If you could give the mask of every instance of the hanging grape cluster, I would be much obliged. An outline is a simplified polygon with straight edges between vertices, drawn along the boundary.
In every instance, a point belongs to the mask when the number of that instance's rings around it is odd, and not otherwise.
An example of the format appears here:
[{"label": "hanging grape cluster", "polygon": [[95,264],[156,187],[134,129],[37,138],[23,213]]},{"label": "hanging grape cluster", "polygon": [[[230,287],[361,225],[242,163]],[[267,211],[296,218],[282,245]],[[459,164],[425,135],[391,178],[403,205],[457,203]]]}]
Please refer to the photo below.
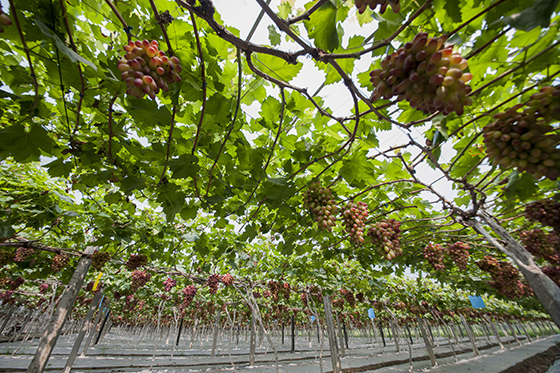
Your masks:
[{"label": "hanging grape cluster", "polygon": [[4,13],[3,12],[1,5],[0,6],[0,33],[4,32],[4,30],[3,26],[10,26],[12,23],[11,19]]},{"label": "hanging grape cluster", "polygon": [[28,260],[34,253],[34,249],[24,247],[20,247],[16,249],[14,257],[14,262],[24,262]]},{"label": "hanging grape cluster", "polygon": [[24,283],[25,283],[25,279],[23,277],[19,276],[18,277],[14,279],[10,279],[9,284],[9,286],[10,290],[14,291],[18,288]]},{"label": "hanging grape cluster", "polygon": [[225,286],[232,286],[234,282],[234,278],[231,274],[227,273],[221,277],[221,281],[224,285]]},{"label": "hanging grape cluster", "polygon": [[536,229],[522,231],[520,235],[520,239],[527,251],[528,251],[536,257],[545,259],[551,263],[556,263],[560,264],[560,237],[555,233],[548,233],[541,230],[542,229],[534,228]]},{"label": "hanging grape cluster", "polygon": [[164,287],[164,291],[167,292],[171,291],[172,288],[176,286],[176,280],[169,277],[163,282]]},{"label": "hanging grape cluster", "polygon": [[434,244],[430,243],[424,247],[423,252],[424,257],[433,268],[437,271],[441,271],[445,270],[445,266],[444,262],[445,256],[445,252],[442,246],[438,244]]},{"label": "hanging grape cluster", "polygon": [[197,292],[197,288],[193,285],[188,285],[182,290],[184,297],[183,304],[187,307],[190,305],[195,296]]},{"label": "hanging grape cluster", "polygon": [[92,263],[91,265],[94,269],[101,270],[105,264],[106,263],[108,262],[111,256],[112,255],[108,252],[95,251],[93,255],[92,256]]},{"label": "hanging grape cluster", "polygon": [[144,270],[134,270],[131,275],[131,290],[134,292],[148,283],[152,276],[151,273],[148,272]]},{"label": "hanging grape cluster", "polygon": [[272,280],[270,280],[267,285],[270,290],[272,296],[275,301],[278,301],[279,298],[280,284],[279,282]]},{"label": "hanging grape cluster", "polygon": [[348,305],[352,308],[355,306],[356,302],[356,300],[353,293],[350,291],[346,289],[341,289],[340,292],[343,297]]},{"label": "hanging grape cluster", "polygon": [[51,269],[53,273],[57,273],[63,269],[69,261],[70,260],[70,256],[66,254],[57,254],[52,260],[51,265]]},{"label": "hanging grape cluster", "polygon": [[484,142],[488,156],[494,165],[499,165],[504,168],[516,168],[521,172],[525,171],[533,175],[537,178],[546,177],[555,181],[560,175],[560,151],[557,147],[560,137],[553,133],[554,129],[542,117],[538,116],[538,112],[534,112],[533,108],[519,112],[523,105],[519,104],[514,106],[503,113],[499,113],[494,116],[496,120],[483,128]]},{"label": "hanging grape cluster", "polygon": [[545,86],[539,90],[539,92],[532,95],[530,100],[527,104],[526,111],[539,117],[548,122],[560,121],[560,86],[552,87],[554,86]]},{"label": "hanging grape cluster", "polygon": [[207,280],[207,286],[209,287],[209,291],[211,294],[215,294],[217,292],[219,285],[221,282],[221,276],[216,274],[213,274],[209,276]]},{"label": "hanging grape cluster", "polygon": [[539,222],[542,224],[553,228],[555,231],[560,233],[560,202],[552,199],[547,199],[545,200],[537,201],[526,205],[525,212],[525,217],[530,220]]},{"label": "hanging grape cluster", "polygon": [[15,253],[11,250],[3,249],[5,248],[0,248],[0,267],[1,267],[14,261],[14,257]]},{"label": "hanging grape cluster", "polygon": [[472,101],[467,95],[471,92],[471,87],[466,84],[472,78],[472,74],[464,72],[469,63],[458,53],[453,51],[453,46],[444,46],[447,37],[439,37],[429,38],[427,33],[421,32],[415,36],[412,42],[408,42],[395,52],[385,57],[381,63],[381,69],[376,69],[370,72],[370,80],[375,88],[372,95],[372,100],[375,101],[381,98],[389,99],[396,95],[399,101],[406,99],[411,106],[427,114],[432,114],[439,111],[446,115],[455,112],[459,115],[463,114],[465,106],[471,105]]},{"label": "hanging grape cluster", "polygon": [[168,84],[181,81],[179,74],[181,70],[180,62],[178,58],[174,56],[168,58],[163,51],[159,50],[158,42],[154,40],[150,42],[146,40],[131,42],[123,47],[126,52],[123,59],[118,61],[118,68],[122,72],[121,79],[126,82],[127,88],[127,94],[140,98],[147,94],[151,99],[155,99],[155,95],[159,93],[160,89],[167,93],[170,90]]},{"label": "hanging grape cluster", "polygon": [[490,256],[486,256],[481,260],[476,262],[477,266],[482,270],[489,273],[491,277],[491,281],[489,281],[489,285],[496,290],[497,293],[502,295],[507,298],[511,299],[515,299],[526,296],[531,295],[532,293],[531,289],[521,282],[518,270],[513,265],[508,262],[499,260]]},{"label": "hanging grape cluster", "polygon": [[38,289],[39,293],[43,294],[47,292],[49,288],[49,284],[45,283],[41,283],[43,284],[39,285]]},{"label": "hanging grape cluster", "polygon": [[375,223],[368,229],[368,234],[377,250],[379,254],[389,260],[393,259],[397,256],[402,254],[402,250],[400,244],[400,223],[394,219],[390,219]]},{"label": "hanging grape cluster", "polygon": [[466,270],[469,256],[470,256],[469,251],[470,248],[468,244],[458,241],[450,245],[445,249],[448,254],[450,261],[456,265],[461,270]]},{"label": "hanging grape cluster", "polygon": [[283,294],[285,299],[289,299],[291,290],[291,287],[289,283],[283,283],[281,289],[280,289],[282,294]]},{"label": "hanging grape cluster", "polygon": [[380,6],[379,13],[383,14],[386,10],[388,5],[391,5],[393,12],[398,13],[401,8],[400,4],[400,0],[355,0],[355,5],[358,9],[358,13],[363,13],[368,7],[373,10],[379,5]]},{"label": "hanging grape cluster", "polygon": [[559,286],[560,286],[560,267],[543,267],[542,270],[545,275],[546,275]]},{"label": "hanging grape cluster", "polygon": [[361,245],[364,241],[364,232],[365,222],[368,216],[368,208],[366,203],[350,201],[347,204],[342,213],[343,217],[343,222],[346,230],[350,235],[350,240],[353,244],[357,246]]},{"label": "hanging grape cluster", "polygon": [[320,181],[310,183],[309,188],[303,195],[304,202],[304,206],[311,214],[314,220],[317,221],[320,230],[326,230],[330,232],[336,221],[335,215],[337,214],[337,206],[334,200],[330,188],[321,188]]},{"label": "hanging grape cluster", "polygon": [[125,265],[128,270],[132,271],[140,267],[141,267],[145,266],[148,262],[147,256],[143,254],[132,254],[129,258]]}]

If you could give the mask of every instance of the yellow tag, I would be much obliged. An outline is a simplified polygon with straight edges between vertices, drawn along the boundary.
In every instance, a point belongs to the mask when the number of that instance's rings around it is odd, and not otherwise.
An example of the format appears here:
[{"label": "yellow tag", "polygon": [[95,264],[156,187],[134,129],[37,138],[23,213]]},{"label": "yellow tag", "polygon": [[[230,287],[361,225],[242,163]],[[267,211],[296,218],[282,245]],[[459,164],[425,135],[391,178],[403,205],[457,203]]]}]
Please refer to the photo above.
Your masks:
[{"label": "yellow tag", "polygon": [[92,291],[96,291],[97,289],[97,287],[101,278],[103,274],[103,272],[100,272],[97,277],[95,281],[93,286]]}]

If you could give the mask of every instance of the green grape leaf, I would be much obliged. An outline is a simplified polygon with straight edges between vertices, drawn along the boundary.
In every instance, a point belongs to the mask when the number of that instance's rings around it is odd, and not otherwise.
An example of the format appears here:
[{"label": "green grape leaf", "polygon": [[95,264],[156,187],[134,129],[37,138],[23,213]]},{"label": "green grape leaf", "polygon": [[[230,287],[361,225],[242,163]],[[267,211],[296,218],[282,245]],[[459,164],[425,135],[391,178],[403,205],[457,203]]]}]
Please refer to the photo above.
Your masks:
[{"label": "green grape leaf", "polygon": [[529,31],[537,27],[549,27],[551,17],[560,0],[536,0],[531,7],[527,8],[521,12],[504,18],[501,21],[512,26],[517,29],[527,31]]},{"label": "green grape leaf", "polygon": [[46,37],[54,40],[57,48],[73,62],[80,62],[88,66],[97,71],[97,68],[95,64],[79,55],[67,46],[55,33],[51,31],[41,19],[37,17],[35,17],[34,21]]},{"label": "green grape leaf", "polygon": [[304,24],[308,32],[309,37],[313,39],[317,48],[329,51],[333,51],[340,46],[340,40],[337,28],[337,9],[331,2],[327,2],[318,9],[311,17],[311,21],[305,21]]}]

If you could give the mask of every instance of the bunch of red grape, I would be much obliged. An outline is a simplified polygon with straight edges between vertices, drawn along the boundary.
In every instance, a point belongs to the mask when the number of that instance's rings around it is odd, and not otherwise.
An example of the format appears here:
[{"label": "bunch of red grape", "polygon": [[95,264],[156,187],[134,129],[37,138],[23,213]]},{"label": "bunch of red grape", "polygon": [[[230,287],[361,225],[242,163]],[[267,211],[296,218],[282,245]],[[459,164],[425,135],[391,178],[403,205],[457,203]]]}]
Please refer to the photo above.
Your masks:
[{"label": "bunch of red grape", "polygon": [[14,260],[14,256],[15,254],[13,251],[4,249],[2,249],[4,248],[0,249],[0,267],[10,263]]},{"label": "bunch of red grape", "polygon": [[460,270],[466,270],[469,256],[469,250],[470,248],[468,244],[459,241],[449,245],[446,249],[450,260],[457,265]]},{"label": "bunch of red grape", "polygon": [[542,224],[553,228],[555,231],[560,233],[560,202],[552,199],[547,199],[545,200],[537,201],[526,205],[525,212],[525,217],[530,220],[539,222]]},{"label": "bunch of red grape", "polygon": [[270,280],[267,285],[271,292],[272,296],[276,302],[278,300],[280,288],[280,283],[276,281],[272,280]]},{"label": "bunch of red grape", "polygon": [[148,262],[147,256],[143,254],[137,254],[139,255],[132,254],[129,258],[125,265],[128,270],[132,271],[140,267],[145,266]]},{"label": "bunch of red grape", "polygon": [[253,293],[252,292],[254,298],[257,299],[261,298],[262,296],[259,290],[254,290]]},{"label": "bunch of red grape", "polygon": [[542,269],[543,273],[553,280],[559,287],[560,285],[560,267],[543,267]]},{"label": "bunch of red grape", "polygon": [[290,284],[288,283],[283,283],[281,290],[282,294],[283,294],[285,299],[289,299],[291,290]]},{"label": "bunch of red grape", "polygon": [[390,260],[403,253],[400,244],[400,223],[394,219],[389,219],[374,224],[369,228],[368,233],[379,254],[384,257]]},{"label": "bunch of red grape", "polygon": [[359,13],[363,13],[368,7],[373,10],[379,5],[380,7],[379,13],[383,14],[387,8],[388,5],[390,5],[395,13],[399,12],[401,8],[400,4],[400,0],[355,0],[355,5],[358,9]]},{"label": "bunch of red grape", "polygon": [[355,306],[356,302],[356,300],[352,292],[346,289],[341,289],[340,292],[343,297],[345,300],[350,306],[352,308]]},{"label": "bunch of red grape", "polygon": [[356,294],[356,298],[358,302],[363,303],[365,301],[365,297],[363,293],[361,292],[360,292]]},{"label": "bunch of red grape", "polygon": [[183,303],[187,306],[190,305],[190,304],[194,298],[197,292],[197,288],[193,285],[187,285],[184,290],[183,288],[184,299]]},{"label": "bunch of red grape", "polygon": [[4,32],[4,28],[1,26],[10,26],[12,23],[11,19],[5,14],[3,12],[1,5],[0,6],[0,33]]},{"label": "bunch of red grape", "polygon": [[151,273],[148,272],[144,270],[134,270],[131,275],[131,289],[133,292],[144,286],[151,278],[152,277]]},{"label": "bunch of red grape", "polygon": [[487,153],[494,165],[499,165],[505,168],[515,167],[521,172],[525,171],[532,174],[537,178],[544,176],[555,181],[560,175],[560,149],[556,148],[560,137],[554,133],[554,128],[548,124],[532,110],[517,111],[524,106],[520,104],[514,106],[503,113],[499,113],[494,116],[496,120],[483,128],[484,138]]},{"label": "bunch of red grape", "polygon": [[51,269],[53,273],[57,273],[63,269],[66,265],[70,259],[70,256],[66,254],[57,254],[52,260],[51,265]]},{"label": "bunch of red grape", "polygon": [[164,291],[167,292],[171,291],[172,288],[176,286],[176,280],[169,277],[163,282],[164,287]]},{"label": "bunch of red grape", "polygon": [[97,270],[101,270],[105,264],[110,258],[111,254],[108,252],[95,251],[92,257],[92,262],[91,266]]},{"label": "bunch of red grape", "polygon": [[14,291],[15,290],[21,286],[25,281],[25,280],[23,277],[19,276],[17,278],[13,279],[10,280],[9,284],[10,290]]},{"label": "bunch of red grape", "polygon": [[221,276],[216,274],[213,274],[209,276],[207,280],[207,286],[209,287],[209,291],[211,294],[215,294],[217,292],[219,285],[221,282]]},{"label": "bunch of red grape", "polygon": [[340,298],[335,298],[337,299],[332,299],[331,303],[334,308],[340,308],[338,309],[343,310],[344,306],[344,299]]},{"label": "bunch of red grape", "polygon": [[536,257],[545,259],[551,263],[556,263],[560,264],[560,253],[558,249],[560,249],[560,237],[555,233],[547,233],[537,228],[535,229],[522,231],[519,238],[527,250]]},{"label": "bunch of red grape", "polygon": [[268,298],[272,297],[272,293],[268,290],[264,290],[262,294],[262,295],[264,298]]},{"label": "bunch of red grape", "polygon": [[357,246],[361,245],[364,241],[364,232],[365,222],[368,216],[368,208],[366,203],[360,202],[356,203],[353,201],[349,201],[342,213],[343,217],[343,222],[345,226],[346,231],[350,234],[350,239],[353,244]]},{"label": "bunch of red grape", "polygon": [[560,86],[552,87],[554,86],[545,86],[539,90],[539,92],[532,95],[530,100],[527,104],[526,112],[535,114],[543,118],[546,122],[559,121],[560,119]]},{"label": "bunch of red grape", "polygon": [[518,270],[511,264],[505,261],[500,261],[493,257],[489,256],[485,256],[483,260],[477,261],[476,263],[480,269],[490,274],[491,280],[488,284],[500,294],[510,299],[516,299],[530,294],[531,290],[526,285],[521,282]]},{"label": "bunch of red grape", "polygon": [[34,253],[35,252],[33,249],[24,247],[20,247],[16,249],[14,257],[14,262],[24,262],[28,260]]},{"label": "bunch of red grape", "polygon": [[232,286],[234,282],[234,278],[231,274],[227,273],[221,277],[221,282],[226,286]]},{"label": "bunch of red grape", "polygon": [[433,269],[437,271],[441,271],[445,270],[445,266],[444,262],[445,256],[445,252],[442,246],[438,244],[430,243],[424,247],[423,252],[424,257],[433,268]]},{"label": "bunch of red grape", "polygon": [[182,71],[178,58],[174,56],[167,58],[164,51],[158,50],[159,46],[157,41],[154,40],[150,42],[144,40],[135,42],[131,41],[123,47],[126,52],[124,59],[118,60],[118,68],[122,72],[121,79],[127,83],[127,94],[132,95],[137,98],[142,98],[146,94],[153,100],[156,94],[161,90],[165,92],[169,91],[169,83],[182,81],[178,74]]},{"label": "bunch of red grape", "polygon": [[371,99],[375,101],[381,98],[388,99],[396,95],[399,101],[405,99],[409,102],[411,106],[427,114],[432,114],[439,111],[446,115],[455,112],[459,115],[463,114],[465,106],[471,105],[472,101],[467,95],[471,92],[471,87],[465,84],[472,78],[472,74],[462,72],[468,67],[468,62],[458,53],[453,51],[453,46],[444,46],[447,37],[429,38],[427,33],[421,32],[410,42],[405,43],[404,46],[381,61],[381,69],[372,70],[370,74],[370,79],[375,88]]},{"label": "bunch of red grape", "polygon": [[49,284],[45,283],[43,283],[38,287],[39,293],[43,294],[47,292],[49,288]]},{"label": "bunch of red grape", "polygon": [[308,299],[308,295],[307,293],[302,293],[300,296],[301,300],[305,306],[306,304],[307,306]]},{"label": "bunch of red grape", "polygon": [[330,188],[321,188],[320,181],[310,183],[309,188],[303,195],[304,202],[304,206],[311,214],[314,220],[318,222],[319,229],[324,230],[331,231],[336,222],[335,216],[337,212],[337,206],[334,200]]}]

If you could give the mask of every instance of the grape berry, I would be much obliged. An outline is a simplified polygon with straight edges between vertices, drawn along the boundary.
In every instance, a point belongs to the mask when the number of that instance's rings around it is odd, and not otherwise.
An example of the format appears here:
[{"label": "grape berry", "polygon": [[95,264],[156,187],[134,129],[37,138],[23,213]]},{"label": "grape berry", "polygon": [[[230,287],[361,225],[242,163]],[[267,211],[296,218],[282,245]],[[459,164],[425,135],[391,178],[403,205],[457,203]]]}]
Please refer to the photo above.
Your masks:
[{"label": "grape berry", "polygon": [[132,271],[138,268],[146,265],[148,261],[147,256],[143,254],[137,254],[139,255],[132,254],[129,258],[125,265],[128,270]]},{"label": "grape berry", "polygon": [[525,212],[525,217],[530,220],[539,222],[544,225],[551,227],[557,232],[560,233],[560,202],[552,199],[548,199],[529,203],[531,204],[526,205]]},{"label": "grape berry", "polygon": [[372,240],[374,245],[378,251],[379,254],[389,260],[393,259],[397,256],[402,254],[402,249],[400,245],[400,223],[394,219],[389,219],[374,224],[368,229],[368,234]]},{"label": "grape berry", "polygon": [[4,32],[4,28],[1,26],[10,26],[12,23],[11,19],[5,14],[3,12],[1,5],[0,6],[0,33]]},{"label": "grape berry", "polygon": [[135,42],[131,41],[123,47],[126,52],[123,59],[118,61],[118,68],[122,72],[121,79],[126,82],[128,94],[140,99],[147,94],[151,99],[155,99],[155,95],[159,93],[160,89],[165,92],[169,92],[169,83],[182,81],[178,74],[182,71],[178,58],[174,56],[167,58],[164,51],[158,50],[159,46],[157,41],[154,40],[150,42],[144,40]]},{"label": "grape berry", "polygon": [[361,245],[364,241],[364,232],[365,222],[368,216],[368,211],[367,204],[362,202],[355,203],[354,201],[349,201],[342,213],[343,217],[343,221],[345,226],[346,231],[350,234],[350,240],[353,244],[357,246]]},{"label": "grape berry", "polygon": [[560,248],[560,237],[555,233],[547,233],[537,228],[535,229],[522,231],[519,238],[527,250],[537,258],[542,258],[553,264],[560,264],[560,252],[558,251]]},{"label": "grape berry", "polygon": [[494,116],[496,120],[483,128],[484,142],[488,156],[494,165],[499,165],[504,168],[516,168],[521,172],[525,171],[533,175],[537,178],[546,177],[555,181],[560,175],[560,151],[557,147],[560,137],[553,133],[554,129],[536,110],[534,106],[519,112],[523,105],[519,104],[514,106],[503,113],[499,113]]},{"label": "grape berry", "polygon": [[320,181],[310,183],[309,188],[303,195],[304,202],[304,206],[311,214],[314,220],[318,222],[319,228],[321,230],[326,230],[330,232],[335,224],[336,220],[335,216],[337,212],[337,207],[330,189],[321,187]]},{"label": "grape berry", "polygon": [[375,88],[372,95],[372,102],[381,98],[388,99],[397,96],[399,101],[406,99],[411,106],[427,114],[432,114],[439,111],[446,115],[455,112],[459,115],[463,114],[465,106],[471,105],[472,101],[467,95],[471,92],[471,87],[465,84],[472,78],[472,74],[463,72],[468,66],[468,61],[458,53],[453,51],[453,46],[444,46],[447,37],[435,37],[429,38],[427,33],[421,32],[410,42],[406,43],[395,52],[385,57],[381,62],[381,69],[376,69],[370,72],[370,80]]}]

